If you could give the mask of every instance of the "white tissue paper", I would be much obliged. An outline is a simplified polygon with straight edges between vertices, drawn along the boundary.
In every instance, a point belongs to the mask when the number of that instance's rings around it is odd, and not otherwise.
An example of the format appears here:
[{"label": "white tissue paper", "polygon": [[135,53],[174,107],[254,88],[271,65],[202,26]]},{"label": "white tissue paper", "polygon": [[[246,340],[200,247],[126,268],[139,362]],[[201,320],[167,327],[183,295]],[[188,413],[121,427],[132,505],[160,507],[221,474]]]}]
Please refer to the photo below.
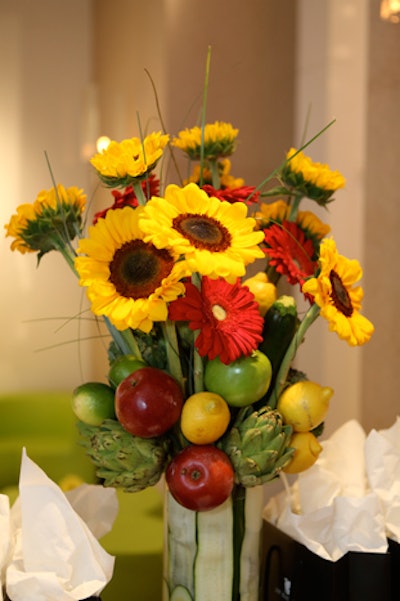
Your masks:
[{"label": "white tissue paper", "polygon": [[398,416],[396,421],[390,429],[378,431],[372,430],[367,439],[365,447],[366,463],[367,474],[371,488],[379,498],[381,503],[386,526],[387,536],[400,544],[400,419]]},{"label": "white tissue paper", "polygon": [[[12,557],[7,567],[5,579],[7,595],[14,601],[73,601],[82,600],[93,595],[99,595],[111,578],[114,566],[114,558],[103,549],[89,527],[71,504],[66,495],[27,455],[24,448],[22,456],[18,498],[11,509],[11,521],[13,536]],[[73,495],[71,490],[68,496],[85,498],[87,506],[84,513],[82,509],[83,502],[77,503],[95,532],[94,524],[99,517],[101,535],[110,529],[115,518],[118,506],[114,489],[107,493],[101,486],[82,485]],[[96,514],[92,521],[88,516],[95,506]],[[97,510],[97,501],[100,497],[103,505]]]},{"label": "white tissue paper", "polygon": [[[374,441],[367,438],[363,430],[357,421],[351,419],[335,432],[330,439],[321,442],[323,450],[316,463],[307,471],[300,473],[292,486],[269,501],[263,513],[265,519],[321,557],[335,562],[349,551],[383,553],[387,551],[386,527],[380,498],[370,485],[367,476],[370,472],[370,454],[379,462],[376,455],[378,450]],[[370,453],[366,455],[366,448],[370,448]]]}]

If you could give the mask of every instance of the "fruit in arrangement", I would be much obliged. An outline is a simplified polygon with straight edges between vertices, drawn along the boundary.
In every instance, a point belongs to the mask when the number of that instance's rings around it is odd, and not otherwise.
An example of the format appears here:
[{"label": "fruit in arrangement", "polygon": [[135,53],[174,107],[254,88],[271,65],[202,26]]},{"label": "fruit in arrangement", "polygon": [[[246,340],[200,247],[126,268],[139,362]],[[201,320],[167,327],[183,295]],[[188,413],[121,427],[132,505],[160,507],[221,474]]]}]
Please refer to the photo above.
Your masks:
[{"label": "fruit in arrangement", "polygon": [[308,469],[317,461],[319,455],[322,450],[322,447],[312,432],[294,432],[290,441],[290,445],[294,450],[294,454],[291,460],[283,469],[284,473],[293,474],[299,473]]},{"label": "fruit in arrangement", "polygon": [[289,444],[293,428],[284,424],[278,411],[266,407],[257,411],[248,410],[247,414],[240,416],[225,437],[221,440],[221,445],[231,460],[235,470],[236,481],[246,487],[254,486],[266,483],[278,475],[281,470],[292,458],[293,452]]},{"label": "fruit in arrangement", "polygon": [[99,382],[88,382],[82,384],[75,388],[72,394],[72,408],[75,415],[80,421],[93,426],[99,426],[106,418],[115,418],[114,401],[114,390],[106,384]]},{"label": "fruit in arrangement", "polygon": [[243,281],[243,285],[247,286],[254,295],[255,299],[259,306],[260,315],[264,316],[273,303],[277,300],[277,290],[275,285],[269,281],[265,272],[258,272],[253,276],[248,278]]},{"label": "fruit in arrangement", "polygon": [[82,443],[95,466],[97,477],[103,480],[104,486],[109,487],[121,488],[127,492],[137,492],[155,484],[159,481],[169,457],[170,441],[165,437],[159,437],[155,439],[146,439],[133,436],[124,430],[117,420],[107,419],[98,427],[93,427],[83,423],[78,424]]},{"label": "fruit in arrangement", "polygon": [[306,380],[301,380],[287,387],[280,396],[278,401],[277,408],[282,415],[284,422],[291,425],[296,432],[308,432],[321,424],[324,420],[327,414],[329,407],[329,403],[334,391],[331,387],[324,387],[317,383]]},{"label": "fruit in arrangement", "polygon": [[219,395],[215,393],[205,391],[193,394],[186,400],[183,406],[180,423],[182,432],[186,439],[194,444],[209,444],[216,441],[225,433],[230,421],[230,412],[229,407],[225,400]]},{"label": "fruit in arrangement", "polygon": [[249,405],[261,399],[267,391],[271,381],[272,371],[271,364],[267,356],[258,350],[255,350],[251,355],[241,357],[227,365],[221,362],[218,357],[207,362],[204,373],[204,382],[207,390],[221,395],[230,406],[241,407]]},{"label": "fruit in arrangement", "polygon": [[179,419],[183,403],[183,394],[179,383],[170,375],[164,371],[154,367],[147,366],[136,370],[120,383],[115,392],[115,412],[118,420],[126,431],[133,435],[146,438],[159,436],[171,428]]},{"label": "fruit in arrangement", "polygon": [[224,502],[231,494],[234,482],[234,471],[231,463],[225,452],[212,445],[191,445],[176,454],[168,466],[166,472],[166,481],[171,494],[177,502],[188,509],[195,511],[204,511],[213,509]]},{"label": "fruit in arrangement", "polygon": [[146,366],[146,364],[143,360],[138,358],[135,355],[130,354],[126,355],[122,355],[118,357],[111,363],[110,368],[108,374],[108,379],[111,385],[115,388],[119,385],[119,383],[136,370],[142,367]]}]

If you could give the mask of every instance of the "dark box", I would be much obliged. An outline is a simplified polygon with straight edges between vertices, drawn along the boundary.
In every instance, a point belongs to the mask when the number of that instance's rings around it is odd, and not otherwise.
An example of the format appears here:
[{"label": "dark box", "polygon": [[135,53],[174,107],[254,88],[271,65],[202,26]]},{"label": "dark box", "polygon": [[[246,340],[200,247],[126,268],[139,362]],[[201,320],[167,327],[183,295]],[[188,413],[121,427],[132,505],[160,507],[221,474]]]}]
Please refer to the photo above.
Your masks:
[{"label": "dark box", "polygon": [[262,601],[398,601],[400,597],[400,545],[390,540],[387,553],[378,553],[350,552],[335,562],[323,559],[269,523],[263,522],[263,556],[261,580],[262,588]]}]

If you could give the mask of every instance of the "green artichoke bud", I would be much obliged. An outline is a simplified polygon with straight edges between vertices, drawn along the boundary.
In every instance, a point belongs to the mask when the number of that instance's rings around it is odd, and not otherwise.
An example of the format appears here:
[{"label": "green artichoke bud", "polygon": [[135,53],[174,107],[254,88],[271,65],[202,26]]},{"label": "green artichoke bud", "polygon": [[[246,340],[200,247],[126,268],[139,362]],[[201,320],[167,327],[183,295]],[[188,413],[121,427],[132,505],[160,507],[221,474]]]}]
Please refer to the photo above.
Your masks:
[{"label": "green artichoke bud", "polygon": [[78,422],[78,427],[81,437],[81,443],[86,449],[89,456],[96,468],[96,475],[103,480],[103,486],[121,488],[126,492],[136,492],[153,485],[159,481],[169,457],[170,441],[165,437],[161,437],[144,439],[130,434],[124,430],[118,421],[110,419],[106,419],[97,427],[87,425],[82,422]]},{"label": "green artichoke bud", "polygon": [[221,441],[222,448],[228,455],[234,467],[236,482],[246,487],[250,487],[266,483],[279,475],[282,468],[291,460],[294,450],[289,445],[292,432],[291,426],[283,425],[282,417],[279,412],[268,407],[255,411],[248,409],[239,415],[232,428]]}]

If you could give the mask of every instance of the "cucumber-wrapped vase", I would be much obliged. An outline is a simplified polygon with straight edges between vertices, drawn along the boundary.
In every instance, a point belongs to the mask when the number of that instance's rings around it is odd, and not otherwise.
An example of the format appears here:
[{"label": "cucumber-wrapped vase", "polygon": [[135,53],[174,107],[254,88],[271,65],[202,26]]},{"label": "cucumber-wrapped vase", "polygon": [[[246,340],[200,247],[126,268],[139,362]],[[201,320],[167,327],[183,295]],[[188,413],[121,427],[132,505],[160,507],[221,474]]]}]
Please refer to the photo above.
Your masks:
[{"label": "cucumber-wrapped vase", "polygon": [[164,526],[165,530],[163,578],[163,601],[258,601],[260,596],[260,575],[263,486],[246,488],[236,484],[230,497],[221,505],[212,510],[198,512],[187,509],[175,501],[171,494],[166,489],[164,509],[165,513]]}]

